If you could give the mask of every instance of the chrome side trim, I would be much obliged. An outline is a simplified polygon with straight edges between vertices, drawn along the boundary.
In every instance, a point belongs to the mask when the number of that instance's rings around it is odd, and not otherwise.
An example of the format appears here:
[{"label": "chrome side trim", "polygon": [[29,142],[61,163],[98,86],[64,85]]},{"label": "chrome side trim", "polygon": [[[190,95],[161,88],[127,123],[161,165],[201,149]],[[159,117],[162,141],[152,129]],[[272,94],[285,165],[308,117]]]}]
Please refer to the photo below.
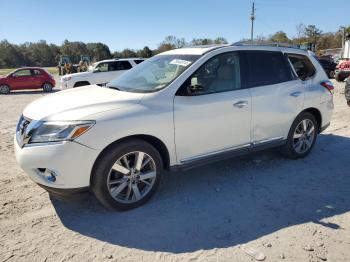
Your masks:
[{"label": "chrome side trim", "polygon": [[283,136],[278,136],[280,137],[275,137],[257,141],[255,141],[251,143],[241,145],[228,148],[212,152],[196,156],[187,158],[180,160],[181,165],[182,164],[186,164],[192,162],[196,160],[204,159],[208,157],[214,156],[223,153],[227,153],[232,151],[236,151],[242,149],[252,148],[256,146],[261,146],[259,145],[267,144],[273,142],[285,140]]},{"label": "chrome side trim", "polygon": [[251,143],[247,144],[246,144],[238,146],[228,148],[212,152],[196,156],[183,159],[179,161],[183,164],[194,161],[195,160],[199,160],[203,158],[209,157],[217,154],[224,153],[241,149],[243,149],[251,147]]},{"label": "chrome side trim", "polygon": [[276,141],[282,140],[285,138],[282,136],[278,136],[280,137],[275,137],[262,140],[256,141],[255,140],[252,144],[253,146],[260,145],[262,144]]}]

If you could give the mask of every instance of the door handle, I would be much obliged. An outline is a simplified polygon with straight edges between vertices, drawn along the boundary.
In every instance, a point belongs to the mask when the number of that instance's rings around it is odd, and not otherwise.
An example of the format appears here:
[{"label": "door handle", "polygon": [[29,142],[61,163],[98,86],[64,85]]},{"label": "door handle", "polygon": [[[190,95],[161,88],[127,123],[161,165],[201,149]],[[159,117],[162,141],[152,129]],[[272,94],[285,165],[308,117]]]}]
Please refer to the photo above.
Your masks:
[{"label": "door handle", "polygon": [[248,101],[239,101],[235,103],[232,105],[239,108],[243,108],[243,107],[248,105]]},{"label": "door handle", "polygon": [[299,97],[302,93],[299,91],[294,92],[290,93],[290,96],[297,97]]}]

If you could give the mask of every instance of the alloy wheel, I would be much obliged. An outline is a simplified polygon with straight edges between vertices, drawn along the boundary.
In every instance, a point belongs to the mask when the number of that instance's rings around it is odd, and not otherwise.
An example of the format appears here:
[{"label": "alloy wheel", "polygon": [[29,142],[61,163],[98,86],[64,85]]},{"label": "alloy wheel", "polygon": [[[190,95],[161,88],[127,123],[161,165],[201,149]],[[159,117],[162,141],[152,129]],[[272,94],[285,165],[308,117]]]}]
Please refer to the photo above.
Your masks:
[{"label": "alloy wheel", "polygon": [[144,198],[151,190],[155,182],[157,174],[155,162],[151,156],[144,152],[138,151],[125,154],[116,161],[110,170],[107,180],[107,185],[110,195],[117,201],[121,203],[126,203],[128,204],[136,202]]},{"label": "alloy wheel", "polygon": [[3,94],[8,94],[10,91],[9,87],[6,85],[0,85],[0,93]]},{"label": "alloy wheel", "polygon": [[301,154],[305,153],[307,151],[312,147],[315,137],[315,132],[316,132],[314,123],[309,119],[303,119],[297,126],[294,132],[293,137],[293,147],[296,153]]}]

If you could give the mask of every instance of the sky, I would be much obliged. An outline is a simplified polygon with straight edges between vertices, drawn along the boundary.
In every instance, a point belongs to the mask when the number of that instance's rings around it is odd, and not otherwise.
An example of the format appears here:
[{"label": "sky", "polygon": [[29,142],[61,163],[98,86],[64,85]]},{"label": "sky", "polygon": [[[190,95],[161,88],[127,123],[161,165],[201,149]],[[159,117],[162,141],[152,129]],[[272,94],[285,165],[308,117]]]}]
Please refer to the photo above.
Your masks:
[{"label": "sky", "polygon": [[[194,38],[215,38],[220,36],[224,37],[230,42],[235,42],[250,37],[250,16],[252,1],[240,0],[139,0],[58,0],[0,0],[1,13],[0,20],[0,39],[6,39],[12,43],[34,42],[41,40],[60,45],[64,40],[90,42],[102,42],[108,45],[112,52],[126,48],[137,49],[147,46],[151,48],[157,48],[158,44],[162,42],[166,36],[171,35],[190,41]],[[341,26],[350,26],[349,0],[337,0],[335,5],[328,1],[306,0],[261,0],[255,1],[256,9],[256,17],[254,34],[267,36],[279,30],[285,31],[290,38],[296,35],[296,26],[301,23],[306,25],[314,24],[324,32],[335,31]]]}]

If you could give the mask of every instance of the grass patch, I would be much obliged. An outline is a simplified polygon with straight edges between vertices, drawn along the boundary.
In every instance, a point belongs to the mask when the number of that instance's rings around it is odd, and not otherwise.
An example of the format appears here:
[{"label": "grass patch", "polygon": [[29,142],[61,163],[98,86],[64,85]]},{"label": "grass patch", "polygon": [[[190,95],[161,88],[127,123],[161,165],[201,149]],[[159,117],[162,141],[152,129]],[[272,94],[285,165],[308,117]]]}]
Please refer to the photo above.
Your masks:
[{"label": "grass patch", "polygon": [[15,69],[0,69],[0,75],[5,75],[9,73]]},{"label": "grass patch", "polygon": [[[46,69],[49,73],[54,74],[58,74],[58,68],[56,67],[46,67],[43,69]],[[14,68],[10,69],[0,69],[0,75],[5,75],[13,71],[14,70],[16,69]]]}]

